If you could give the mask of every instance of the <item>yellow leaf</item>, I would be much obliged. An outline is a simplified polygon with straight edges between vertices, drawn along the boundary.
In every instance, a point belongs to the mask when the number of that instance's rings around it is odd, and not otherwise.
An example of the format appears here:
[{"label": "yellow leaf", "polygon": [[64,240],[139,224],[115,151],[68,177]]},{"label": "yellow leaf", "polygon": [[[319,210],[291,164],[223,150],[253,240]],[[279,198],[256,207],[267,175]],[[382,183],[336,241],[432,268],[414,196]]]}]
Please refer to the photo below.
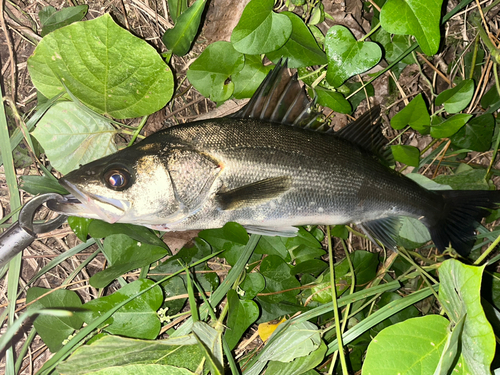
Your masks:
[{"label": "yellow leaf", "polygon": [[269,338],[279,325],[286,321],[285,317],[282,320],[277,323],[268,322],[266,323],[259,324],[258,329],[258,333],[261,340],[265,342]]}]

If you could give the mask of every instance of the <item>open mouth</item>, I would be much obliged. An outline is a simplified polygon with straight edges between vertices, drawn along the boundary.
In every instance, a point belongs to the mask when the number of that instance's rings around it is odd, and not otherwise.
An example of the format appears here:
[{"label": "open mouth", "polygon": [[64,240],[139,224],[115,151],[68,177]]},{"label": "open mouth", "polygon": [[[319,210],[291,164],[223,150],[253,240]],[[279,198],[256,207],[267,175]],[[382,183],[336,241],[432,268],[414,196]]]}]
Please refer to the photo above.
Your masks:
[{"label": "open mouth", "polygon": [[68,190],[72,194],[64,196],[63,200],[51,200],[46,203],[48,208],[64,215],[103,220],[110,223],[115,223],[123,216],[129,207],[128,203],[119,200],[81,191],[78,187],[64,179],[60,179],[60,184]]}]

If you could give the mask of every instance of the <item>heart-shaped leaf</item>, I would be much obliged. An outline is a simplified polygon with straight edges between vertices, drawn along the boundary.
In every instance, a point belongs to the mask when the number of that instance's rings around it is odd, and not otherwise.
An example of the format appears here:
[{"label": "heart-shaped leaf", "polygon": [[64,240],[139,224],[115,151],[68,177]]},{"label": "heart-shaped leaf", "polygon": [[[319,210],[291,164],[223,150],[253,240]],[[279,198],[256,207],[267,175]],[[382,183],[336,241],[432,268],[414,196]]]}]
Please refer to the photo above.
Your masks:
[{"label": "heart-shaped leaf", "polygon": [[337,92],[318,86],[314,90],[317,96],[318,100],[318,104],[329,108],[337,112],[346,114],[352,112],[351,104],[345,98],[341,93]]},{"label": "heart-shaped leaf", "polygon": [[197,59],[192,63],[187,72],[187,76],[189,80],[200,93],[214,101],[219,102],[227,100],[232,94],[234,90],[234,83],[228,80],[232,75],[240,71],[244,65],[244,56],[233,48],[232,44],[228,42],[220,41],[209,45]]},{"label": "heart-shaped leaf", "polygon": [[[63,345],[63,341],[77,329],[81,327],[83,323],[82,319],[75,315],[68,317],[59,317],[48,315],[39,315],[34,322],[34,326],[44,342],[49,348],[51,352],[56,353]],[[28,310],[32,309],[51,308],[79,308],[82,304],[79,297],[74,291],[62,289],[58,290],[53,290],[36,287],[32,287],[28,289],[26,300],[28,302],[33,302],[28,308]]]},{"label": "heart-shaped leaf", "polygon": [[83,19],[87,13],[88,9],[88,5],[78,5],[64,8],[58,11],[52,6],[45,7],[39,12],[39,16],[42,27],[41,36],[43,37],[49,33],[59,28],[63,27],[72,23]]},{"label": "heart-shaped leaf", "polygon": [[416,147],[404,145],[392,145],[391,150],[395,160],[410,166],[418,167],[419,164],[420,152]]},{"label": "heart-shaped leaf", "polygon": [[435,101],[436,105],[439,106],[443,104],[445,109],[448,113],[457,113],[461,111],[469,104],[472,99],[474,92],[474,82],[472,79],[468,79],[461,82],[455,87],[451,89],[446,90],[439,94]]},{"label": "heart-shaped leaf", "polygon": [[240,300],[236,291],[230,290],[227,295],[227,299],[229,304],[229,311],[226,325],[227,329],[224,336],[231,350],[234,349],[244,333],[259,317],[259,308],[255,302],[250,300]]},{"label": "heart-shaped leaf", "polygon": [[329,64],[326,77],[328,82],[335,87],[342,85],[348,78],[368,70],[376,65],[380,60],[382,56],[382,52],[380,48],[376,43],[370,42],[357,42],[350,30],[345,27],[340,25],[336,25],[329,29],[325,37],[325,46]]},{"label": "heart-shaped leaf", "polygon": [[440,40],[440,30],[439,30],[441,15],[442,0],[388,0],[381,9],[380,20],[381,26],[389,33],[404,35],[413,35],[417,40],[424,53],[428,55],[433,55],[438,51]]},{"label": "heart-shaped leaf", "polygon": [[116,118],[134,118],[154,113],[163,107],[170,99],[173,93],[173,74],[153,47],[143,40],[136,37],[116,24],[108,13],[100,17],[90,21],[74,23],[68,26],[58,29],[44,37],[28,60],[28,69],[35,87],[47,98],[51,98],[65,91],[63,83],[73,95],[86,105],[97,112]]},{"label": "heart-shaped leaf", "polygon": [[484,152],[490,149],[495,124],[495,120],[492,114],[488,113],[472,119],[454,135],[450,137],[452,144],[460,148],[474,150],[472,151]]},{"label": "heart-shaped leaf", "polygon": [[394,116],[391,120],[391,126],[395,129],[399,130],[404,128],[405,126],[410,125],[413,129],[418,131],[422,134],[425,134],[429,132],[430,121],[430,117],[425,103],[423,99],[422,94],[419,94],[404,108]]},{"label": "heart-shaped leaf", "polygon": [[436,126],[431,127],[430,133],[433,138],[446,138],[451,136],[454,134],[468,122],[472,115],[464,114],[457,114]]},{"label": "heart-shaped leaf", "polygon": [[[148,291],[142,294],[116,311],[109,319],[104,322],[104,330],[113,334],[137,338],[150,339],[155,339],[160,331],[161,326],[159,318],[156,312],[161,305],[163,300],[162,290],[158,285]],[[145,279],[140,279],[127,285],[110,295],[98,298],[90,301],[82,306],[89,311],[78,313],[88,324],[121,302],[151,286],[153,281]]]},{"label": "heart-shaped leaf", "polygon": [[191,46],[198,31],[202,15],[205,8],[206,0],[198,0],[191,5],[188,9],[181,14],[173,28],[165,31],[162,40],[167,48],[177,55],[182,56],[189,52]]},{"label": "heart-shaped leaf", "polygon": [[249,98],[252,96],[266,76],[268,72],[272,69],[272,66],[264,66],[259,55],[246,55],[243,69],[233,75],[231,80],[235,83],[233,95],[236,99]]},{"label": "heart-shaped leaf", "polygon": [[84,164],[118,151],[113,139],[117,131],[105,118],[82,108],[81,106],[73,102],[58,102],[48,110],[38,123],[32,134],[43,147],[47,156],[54,167],[60,172],[65,174],[77,168],[80,164]]},{"label": "heart-shaped leaf", "polygon": [[106,286],[116,278],[129,271],[146,266],[159,259],[165,256],[168,252],[165,248],[136,241],[124,234],[116,234],[106,237],[103,247],[103,251],[111,264],[108,268],[94,275],[90,279],[90,284],[98,289]]},{"label": "heart-shaped leaf", "polygon": [[285,15],[289,18],[292,24],[292,32],[289,39],[282,47],[277,50],[267,53],[268,58],[276,64],[280,58],[288,58],[288,67],[295,68],[317,65],[322,65],[327,63],[326,55],[319,47],[311,32],[302,19],[293,13],[289,12],[283,12],[279,14]]},{"label": "heart-shaped leaf", "polygon": [[292,24],[290,20],[287,16],[273,12],[274,0],[251,0],[245,8],[238,23],[234,29],[231,36],[231,42],[236,50],[242,53],[249,54],[261,54],[270,52],[276,50],[285,44],[292,32]]}]

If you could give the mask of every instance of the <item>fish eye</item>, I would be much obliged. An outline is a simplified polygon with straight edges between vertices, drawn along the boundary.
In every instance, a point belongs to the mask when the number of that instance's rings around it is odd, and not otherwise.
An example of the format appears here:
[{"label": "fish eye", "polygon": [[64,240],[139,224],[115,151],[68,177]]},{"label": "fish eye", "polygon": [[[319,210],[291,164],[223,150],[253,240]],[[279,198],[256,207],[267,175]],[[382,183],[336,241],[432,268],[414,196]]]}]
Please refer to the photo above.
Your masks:
[{"label": "fish eye", "polygon": [[123,190],[129,187],[131,181],[131,177],[129,172],[122,168],[112,168],[105,172],[103,176],[105,184],[110,188],[114,190]]}]

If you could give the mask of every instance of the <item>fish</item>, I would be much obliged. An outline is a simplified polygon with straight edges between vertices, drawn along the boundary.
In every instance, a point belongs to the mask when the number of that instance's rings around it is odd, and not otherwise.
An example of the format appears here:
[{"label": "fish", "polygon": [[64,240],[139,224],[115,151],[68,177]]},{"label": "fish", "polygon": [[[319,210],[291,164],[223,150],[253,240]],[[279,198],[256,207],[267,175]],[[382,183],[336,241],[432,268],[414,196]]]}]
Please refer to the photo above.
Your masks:
[{"label": "fish", "polygon": [[498,207],[500,191],[482,191],[428,190],[388,166],[390,150],[382,133],[380,107],[376,106],[337,132],[321,130],[317,112],[313,108],[314,104],[297,78],[297,74],[290,74],[285,61],[279,63],[271,70],[248,103],[239,111],[227,117],[191,122],[166,128],[127,148],[84,165],[58,180],[71,194],[67,199],[49,202],[49,208],[62,214],[102,220],[111,223],[131,223],[163,231],[179,231],[218,228],[229,222],[238,222],[250,233],[266,235],[295,236],[299,226],[357,224],[373,241],[377,240],[388,248],[397,249],[397,236],[402,216],[416,218],[427,227],[437,249],[442,252],[450,246],[464,257],[469,253],[475,241],[475,231],[482,218]]}]

